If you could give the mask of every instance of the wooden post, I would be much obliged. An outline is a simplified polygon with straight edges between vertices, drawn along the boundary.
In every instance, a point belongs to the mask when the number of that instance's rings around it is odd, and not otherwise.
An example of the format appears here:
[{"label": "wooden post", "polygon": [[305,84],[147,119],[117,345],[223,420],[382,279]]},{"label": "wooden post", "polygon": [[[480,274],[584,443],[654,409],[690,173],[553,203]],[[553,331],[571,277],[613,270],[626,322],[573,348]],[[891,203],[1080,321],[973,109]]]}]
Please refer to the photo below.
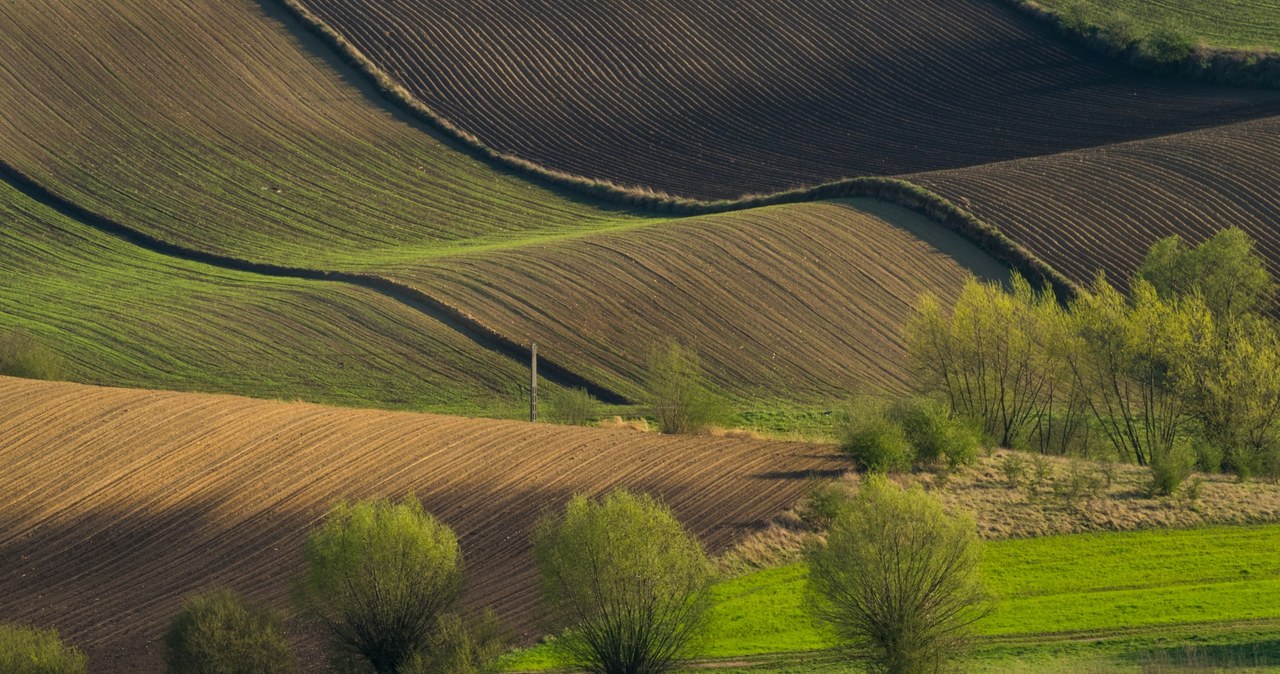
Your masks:
[{"label": "wooden post", "polygon": [[537,389],[538,385],[537,360],[537,345],[534,341],[531,348],[531,376],[530,399],[530,422],[537,422]]}]

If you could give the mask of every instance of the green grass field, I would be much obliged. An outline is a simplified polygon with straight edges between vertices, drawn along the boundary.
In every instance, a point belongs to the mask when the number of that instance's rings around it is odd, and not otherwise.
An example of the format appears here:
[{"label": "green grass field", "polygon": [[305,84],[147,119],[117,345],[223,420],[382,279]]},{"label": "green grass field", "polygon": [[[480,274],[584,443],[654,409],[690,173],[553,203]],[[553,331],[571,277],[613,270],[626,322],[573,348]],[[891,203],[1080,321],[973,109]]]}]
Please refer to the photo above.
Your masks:
[{"label": "green grass field", "polygon": [[1123,21],[1137,35],[1148,35],[1160,29],[1170,30],[1215,47],[1246,50],[1280,50],[1280,3],[1276,0],[1037,0],[1039,4],[1056,13],[1067,16],[1077,16],[1089,22],[1105,24],[1115,20]]},{"label": "green grass field", "polygon": [[[1177,648],[1201,642],[1241,648],[1271,640],[1270,651],[1280,652],[1275,642],[1280,641],[1280,526],[1263,526],[1074,535],[992,542],[985,546],[983,572],[990,590],[997,598],[995,611],[976,628],[981,638],[978,659],[1000,669],[1021,661],[1051,663],[1061,660],[1079,663],[1089,658],[1122,659],[1143,648]],[[751,573],[718,584],[706,657],[724,660],[826,650],[836,645],[830,633],[811,619],[803,607],[805,568],[800,564]],[[521,654],[509,661],[509,669],[535,669],[553,666],[549,651],[544,645]],[[784,668],[778,671],[824,671],[823,659],[805,663],[803,657],[795,670]],[[1275,620],[1269,631],[1257,627]]]},{"label": "green grass field", "polygon": [[284,279],[231,271],[152,253],[69,219],[0,182],[0,274],[0,329],[21,329],[66,357],[73,380],[112,385],[238,393],[260,397],[513,417],[526,410],[515,392],[527,378],[526,370],[504,356],[481,347],[448,326],[377,293],[340,283]]}]

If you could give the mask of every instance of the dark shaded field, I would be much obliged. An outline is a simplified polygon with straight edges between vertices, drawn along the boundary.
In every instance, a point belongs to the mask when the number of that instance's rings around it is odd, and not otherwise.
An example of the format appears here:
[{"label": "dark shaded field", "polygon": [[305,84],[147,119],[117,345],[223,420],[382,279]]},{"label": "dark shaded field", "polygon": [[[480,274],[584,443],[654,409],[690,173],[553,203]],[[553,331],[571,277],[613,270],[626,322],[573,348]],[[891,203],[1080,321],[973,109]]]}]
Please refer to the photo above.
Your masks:
[{"label": "dark shaded field", "polygon": [[748,1],[539,3],[520,0],[300,0],[435,112],[496,150],[569,173],[691,197],[726,198],[865,174],[886,175],[952,168],[1107,144],[1212,126],[1280,112],[1280,93],[1232,91],[1149,77],[1089,54],[1008,6],[981,0],[754,0]]},{"label": "dark shaded field", "polygon": [[1241,227],[1253,237],[1275,273],[1280,272],[1280,116],[1212,129],[1038,158],[1031,158],[965,169],[909,176],[910,180],[941,194],[998,228],[1059,271],[1078,282],[1089,282],[1100,269],[1113,279],[1127,280],[1153,241],[1176,233],[1195,243],[1228,226]]}]

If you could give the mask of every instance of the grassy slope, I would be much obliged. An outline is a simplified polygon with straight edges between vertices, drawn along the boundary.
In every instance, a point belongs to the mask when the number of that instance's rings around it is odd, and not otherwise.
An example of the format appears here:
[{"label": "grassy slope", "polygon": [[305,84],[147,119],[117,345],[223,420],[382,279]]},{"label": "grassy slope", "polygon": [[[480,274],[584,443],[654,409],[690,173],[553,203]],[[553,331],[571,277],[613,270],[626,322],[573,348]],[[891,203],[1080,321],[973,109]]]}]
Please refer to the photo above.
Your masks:
[{"label": "grassy slope", "polygon": [[453,257],[396,271],[506,333],[528,335],[562,355],[573,369],[625,392],[642,380],[649,347],[671,334],[699,348],[712,381],[731,396],[764,404],[781,400],[829,401],[861,388],[901,388],[907,356],[900,332],[922,292],[953,297],[969,273],[992,280],[1006,277],[1008,272],[974,246],[908,210],[866,199],[780,206],[688,219],[661,227],[580,237],[504,251]]},{"label": "grassy slope", "polygon": [[[1280,592],[1280,526],[1262,526],[1069,535],[993,542],[985,547],[983,570],[989,589],[998,597],[997,610],[977,627],[985,642],[1052,640],[1068,634],[1099,639],[1116,632],[1152,629],[1171,632],[1206,623],[1280,619],[1280,605],[1273,600]],[[802,605],[805,572],[803,566],[793,565],[753,573],[721,583],[715,590],[716,602],[707,656],[721,658],[823,649],[835,645],[831,635],[809,618]],[[510,663],[513,668],[550,665],[545,649],[535,649]]]},{"label": "grassy slope", "polygon": [[302,266],[351,269],[433,254],[470,241],[520,240],[533,234],[595,229],[635,218],[612,209],[576,202],[494,171],[379,105],[358,75],[320,57],[279,16],[248,0],[220,3],[138,0],[108,3],[24,0],[0,6],[0,109],[0,155],[65,198],[178,244],[243,258]]},{"label": "grassy slope", "polygon": [[459,411],[503,416],[520,413],[509,389],[524,381],[524,370],[503,356],[481,348],[449,327],[374,292],[337,283],[281,279],[229,271],[147,252],[58,214],[0,182],[0,328],[19,328],[36,335],[71,361],[73,379],[118,385],[235,392],[274,398],[301,398],[342,404]]},{"label": "grassy slope", "polygon": [[1280,2],[1270,0],[1036,0],[1040,5],[1056,13],[1075,12],[1086,19],[1096,22],[1112,17],[1120,16],[1129,21],[1135,31],[1144,34],[1163,29],[1172,30],[1214,47],[1248,50],[1280,51]]},{"label": "grassy slope", "polygon": [[[887,223],[905,217],[916,234],[896,233],[869,254],[852,233],[868,215],[838,206],[793,206],[755,214],[685,220],[674,234],[656,234],[666,219],[583,202],[507,176],[457,150],[379,104],[360,76],[319,54],[329,53],[256,3],[239,0],[214,8],[206,3],[135,0],[107,3],[21,1],[0,6],[0,33],[14,37],[0,45],[0,106],[13,112],[0,119],[0,156],[64,198],[172,243],[251,260],[317,268],[373,271],[413,281],[430,296],[446,281],[456,306],[490,320],[516,342],[539,338],[544,352],[637,395],[637,367],[653,340],[668,333],[699,341],[668,315],[699,316],[702,334],[744,336],[736,341],[707,343],[708,360],[727,367],[721,381],[740,396],[766,386],[775,398],[826,393],[856,380],[875,385],[901,383],[901,364],[871,357],[885,342],[896,343],[897,324],[913,294],[927,285],[953,289],[969,271],[930,243],[936,231],[903,212],[876,215],[879,231],[893,230]],[[592,291],[617,303],[619,326],[583,325],[584,316],[563,304],[565,287],[529,289],[519,270],[474,269],[465,279],[436,273],[438,269],[464,270],[477,259],[524,261],[546,251],[586,249],[602,234],[641,262],[668,249],[707,251],[709,232],[730,239],[752,236],[763,220],[771,230],[774,279],[753,277],[755,284],[732,289],[689,267],[665,280],[680,287],[682,296],[640,307],[611,276],[593,279]],[[801,350],[809,335],[835,326],[844,326],[828,355],[782,377],[765,366],[778,350]],[[821,268],[785,239],[786,226],[845,242],[822,251],[822,261],[844,275]],[[774,287],[777,280],[812,276],[806,293],[845,298],[809,312]],[[518,313],[526,306],[547,306],[530,325],[458,292],[459,283],[486,294],[510,293],[501,308]],[[710,314],[699,302],[728,290],[750,297],[771,293],[771,299],[748,302],[749,312]],[[440,371],[465,372],[471,367],[454,347],[426,351]],[[174,386],[173,379],[140,369],[96,381]],[[406,397],[369,385],[340,398],[377,404]],[[473,397],[467,390],[494,388],[483,375],[437,397],[443,401]],[[39,324],[42,312],[67,311],[66,307],[29,307],[13,319]],[[261,391],[231,377],[210,390]],[[771,328],[774,312],[792,313],[785,335]],[[626,339],[592,338],[593,327],[622,332]],[[850,275],[862,279],[860,295],[840,289]],[[275,387],[317,400],[304,387]],[[652,328],[633,333],[622,328],[638,323]],[[243,363],[229,360],[227,371],[241,371]],[[410,339],[399,349],[418,351]],[[754,370],[727,366],[753,362]],[[323,355],[332,347],[312,344]]]}]

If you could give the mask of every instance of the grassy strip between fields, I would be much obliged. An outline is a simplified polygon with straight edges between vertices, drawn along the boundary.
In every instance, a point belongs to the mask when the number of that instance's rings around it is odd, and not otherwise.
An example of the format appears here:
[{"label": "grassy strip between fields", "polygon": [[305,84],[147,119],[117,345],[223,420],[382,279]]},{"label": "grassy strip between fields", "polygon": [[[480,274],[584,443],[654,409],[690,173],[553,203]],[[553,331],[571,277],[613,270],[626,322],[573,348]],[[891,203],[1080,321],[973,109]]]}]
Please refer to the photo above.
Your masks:
[{"label": "grassy strip between fields", "polygon": [[1166,0],[1159,2],[1144,0],[1005,0],[1030,15],[1049,21],[1066,35],[1077,38],[1087,45],[1141,67],[1226,84],[1273,88],[1280,87],[1280,3],[1274,0]]},{"label": "grassy strip between fields", "polygon": [[[995,612],[977,626],[991,657],[1010,659],[1041,641],[1095,641],[1110,635],[1156,630],[1169,635],[1193,626],[1280,619],[1280,525],[1070,535],[992,542],[985,547],[983,569],[989,590],[997,597]],[[709,658],[726,659],[825,650],[836,645],[830,632],[809,617],[803,606],[806,570],[801,564],[754,572],[716,585],[714,615],[705,653]],[[507,670],[551,669],[555,665],[549,646],[541,645],[509,657]]]}]

